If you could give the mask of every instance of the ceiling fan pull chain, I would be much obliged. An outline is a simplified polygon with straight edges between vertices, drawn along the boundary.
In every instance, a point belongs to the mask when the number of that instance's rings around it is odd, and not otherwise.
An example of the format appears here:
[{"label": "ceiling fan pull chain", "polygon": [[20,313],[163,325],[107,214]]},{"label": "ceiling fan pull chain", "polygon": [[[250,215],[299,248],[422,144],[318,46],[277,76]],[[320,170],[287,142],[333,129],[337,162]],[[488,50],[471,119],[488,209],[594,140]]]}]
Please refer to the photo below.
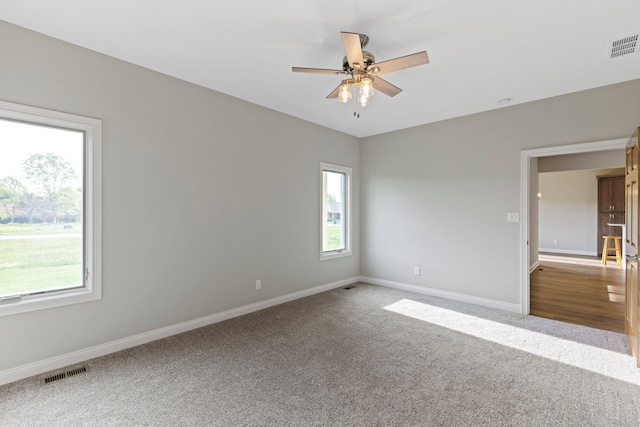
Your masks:
[{"label": "ceiling fan pull chain", "polygon": [[356,96],[353,100],[355,105],[354,106],[354,112],[353,114],[355,118],[359,119],[360,117],[360,113],[355,110],[357,109],[359,104],[357,100],[359,97],[357,90],[355,90],[356,94]]}]

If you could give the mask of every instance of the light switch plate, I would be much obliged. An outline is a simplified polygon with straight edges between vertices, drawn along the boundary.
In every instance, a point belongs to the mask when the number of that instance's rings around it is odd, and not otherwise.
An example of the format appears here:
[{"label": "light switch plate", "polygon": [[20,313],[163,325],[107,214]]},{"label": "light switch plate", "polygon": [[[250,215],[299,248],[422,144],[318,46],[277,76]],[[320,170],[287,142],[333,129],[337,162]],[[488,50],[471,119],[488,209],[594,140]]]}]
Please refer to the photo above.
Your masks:
[{"label": "light switch plate", "polygon": [[517,212],[508,212],[507,215],[507,221],[510,222],[519,222],[519,213]]}]

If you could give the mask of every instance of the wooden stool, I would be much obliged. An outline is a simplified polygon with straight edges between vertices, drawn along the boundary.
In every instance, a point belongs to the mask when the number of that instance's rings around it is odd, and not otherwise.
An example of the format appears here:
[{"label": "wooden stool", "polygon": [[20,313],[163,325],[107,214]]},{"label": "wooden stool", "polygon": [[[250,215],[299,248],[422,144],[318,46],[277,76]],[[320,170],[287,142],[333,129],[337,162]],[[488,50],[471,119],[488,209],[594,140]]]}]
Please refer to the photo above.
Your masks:
[{"label": "wooden stool", "polygon": [[[603,236],[604,241],[602,255],[602,264],[606,266],[607,259],[614,259],[614,257],[609,255],[609,251],[615,251],[615,259],[618,266],[622,266],[622,260],[620,242],[621,238],[618,236]],[[609,246],[609,240],[613,240],[615,245],[613,248]]]}]

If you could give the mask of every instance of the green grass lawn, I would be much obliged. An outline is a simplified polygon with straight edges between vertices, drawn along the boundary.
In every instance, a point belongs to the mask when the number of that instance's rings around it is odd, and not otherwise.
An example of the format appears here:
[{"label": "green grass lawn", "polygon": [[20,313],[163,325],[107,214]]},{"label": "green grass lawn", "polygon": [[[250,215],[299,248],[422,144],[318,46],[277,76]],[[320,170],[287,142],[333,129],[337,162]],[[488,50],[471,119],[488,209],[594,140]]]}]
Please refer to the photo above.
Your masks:
[{"label": "green grass lawn", "polygon": [[[82,237],[65,237],[64,238],[5,240],[0,240],[0,296],[13,295],[19,293],[35,292],[82,285],[82,252]],[[40,232],[23,234],[42,234]]]},{"label": "green grass lawn", "polygon": [[327,250],[334,250],[342,248],[341,241],[341,237],[340,233],[341,229],[340,225],[327,224]]}]

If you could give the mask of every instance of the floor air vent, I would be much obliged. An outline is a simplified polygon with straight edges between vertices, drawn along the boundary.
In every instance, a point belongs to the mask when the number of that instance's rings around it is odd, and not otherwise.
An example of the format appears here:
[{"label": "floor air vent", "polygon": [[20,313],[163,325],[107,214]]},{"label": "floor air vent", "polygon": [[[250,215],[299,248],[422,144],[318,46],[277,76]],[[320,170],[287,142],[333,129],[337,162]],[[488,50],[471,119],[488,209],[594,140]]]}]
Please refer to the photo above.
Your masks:
[{"label": "floor air vent", "polygon": [[631,36],[616,40],[610,41],[610,58],[612,59],[629,54],[636,52],[639,34]]},{"label": "floor air vent", "polygon": [[46,384],[60,380],[69,377],[84,373],[89,371],[89,367],[85,365],[71,369],[64,370],[64,371],[51,374],[45,374],[41,379],[41,384]]}]

